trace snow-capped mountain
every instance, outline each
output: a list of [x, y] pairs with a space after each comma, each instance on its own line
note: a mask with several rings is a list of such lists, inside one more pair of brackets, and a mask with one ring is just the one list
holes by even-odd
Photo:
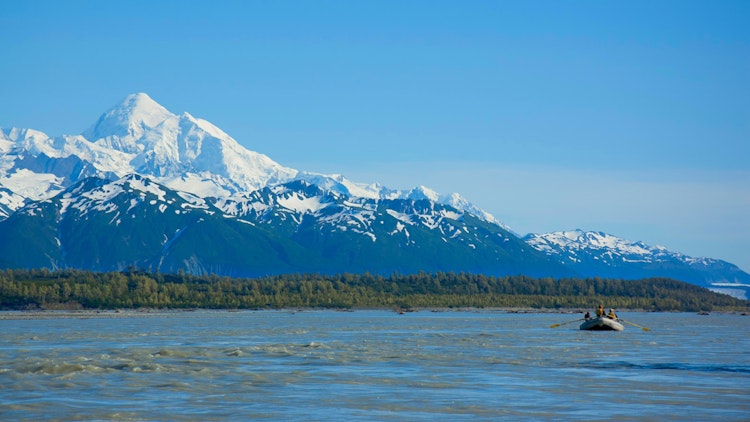
[[141, 92], [130, 96], [100, 117], [96, 124], [83, 133], [83, 137], [102, 147], [131, 154], [131, 172], [154, 176], [167, 185], [193, 190], [195, 185], [202, 185], [197, 193], [204, 194], [209, 193], [221, 195], [242, 191], [254, 190], [266, 185], [287, 181], [295, 176], [297, 171], [280, 165], [264, 155], [248, 150], [220, 129], [205, 120], [194, 117], [186, 112], [178, 116], [172, 113]]
[[377, 183], [366, 184], [353, 182], [340, 175], [325, 175], [307, 172], [299, 172], [296, 179], [306, 181], [330, 191], [361, 198], [386, 200], [405, 199], [419, 200], [424, 199], [437, 203], [451, 206], [459, 210], [471, 213], [488, 222], [498, 224], [506, 230], [511, 230], [508, 226], [498, 220], [491, 214], [474, 205], [457, 193], [442, 195], [427, 187], [421, 185], [406, 191], [390, 189]]
[[102, 115], [95, 124], [81, 134], [52, 137], [33, 129], [0, 129], [0, 268], [79, 268], [109, 271], [133, 266], [155, 270], [249, 276], [290, 272], [369, 272], [465, 271], [496, 275], [523, 274], [534, 276], [669, 277], [744, 294], [750, 276], [725, 261], [692, 258], [638, 242], [629, 242], [604, 233], [576, 231], [518, 237], [509, 228], [456, 193], [443, 196], [422, 185], [409, 190], [390, 189], [377, 183], [356, 183], [338, 174], [328, 175], [285, 167], [263, 154], [246, 149], [221, 129], [188, 113], [174, 114], [143, 93], [129, 96]]
[[540, 234], [530, 234], [525, 237], [525, 241], [537, 249], [550, 255], [558, 255], [563, 263], [567, 260], [573, 262], [580, 262], [584, 259], [590, 258], [601, 261], [609, 265], [614, 265], [626, 262], [653, 262], [672, 254], [664, 248], [659, 246], [653, 247], [647, 245], [642, 242], [634, 242], [626, 240], [601, 232], [574, 230]]
[[208, 195], [220, 196], [242, 191], [254, 190], [266, 185], [290, 180], [297, 174], [296, 170], [283, 167], [266, 156], [246, 149], [224, 132], [208, 122], [185, 113], [174, 115], [144, 93], [129, 96], [101, 116], [98, 121], [81, 135], [52, 138], [41, 132], [25, 129], [11, 129], [0, 133], [0, 146], [3, 156], [0, 166], [1, 183], [15, 192], [31, 199], [42, 199], [50, 197], [84, 177], [118, 178], [133, 173], [152, 176], [165, 185], [203, 196]]
[[80, 268], [101, 271], [115, 271], [132, 267], [173, 272], [181, 270], [197, 273], [210, 273], [240, 275], [298, 271], [304, 268], [293, 266], [284, 261], [277, 252], [279, 248], [292, 255], [297, 247], [270, 232], [226, 216], [203, 199], [191, 194], [172, 190], [144, 176], [129, 175], [114, 181], [97, 178], [84, 179], [52, 198], [28, 204], [0, 223], [0, 266], [8, 268]]
[[[387, 199], [423, 197], [470, 211], [490, 221], [498, 222], [490, 214], [475, 207], [457, 194], [442, 196], [423, 186], [408, 191], [393, 190], [376, 183], [368, 184], [352, 182], [340, 175], [329, 175], [300, 171], [282, 166], [265, 155], [246, 149], [231, 137], [208, 121], [194, 117], [186, 112], [177, 116], [142, 92], [129, 96], [106, 112], [88, 129], [80, 135], [52, 137], [36, 130], [12, 128], [0, 131], [0, 185], [23, 198], [33, 200], [48, 199], [83, 178], [94, 176], [113, 180], [128, 174], [145, 175], [170, 188], [187, 192], [203, 197], [225, 197], [238, 193], [247, 192], [297, 179], [305, 180], [330, 190], [357, 197]], [[15, 210], [24, 202], [0, 196], [0, 214], [4, 208]]]
[[252, 192], [214, 200], [213, 205], [229, 215], [262, 223], [279, 225], [283, 221], [289, 226], [290, 232], [299, 233], [305, 225], [313, 221], [322, 231], [355, 233], [368, 237], [375, 243], [378, 239], [378, 232], [385, 228], [388, 236], [403, 236], [404, 244], [413, 244], [409, 230], [434, 230], [444, 243], [451, 239], [460, 239], [472, 248], [476, 248], [475, 243], [481, 243], [486, 240], [476, 233], [477, 227], [468, 226], [466, 222], [469, 218], [480, 221], [483, 226], [490, 227], [493, 234], [504, 243], [514, 236], [503, 233], [508, 231], [500, 226], [452, 205], [440, 203], [436, 194], [430, 199], [417, 195], [410, 195], [406, 197], [382, 198], [375, 196], [354, 196], [334, 190], [330, 190], [304, 180], [298, 180], [258, 190]]
[[529, 234], [523, 238], [531, 246], [578, 273], [588, 276], [600, 276], [605, 273], [613, 277], [630, 278], [637, 278], [669, 275], [671, 277], [687, 281], [740, 297], [745, 297], [750, 290], [750, 276], [734, 265], [724, 261], [708, 258], [696, 258], [668, 250], [662, 246], [651, 246], [639, 241], [634, 242], [601, 232], [574, 230], [540, 234]]
[[164, 272], [182, 271], [248, 276], [295, 272], [337, 273], [341, 272], [408, 273], [423, 271], [472, 271], [490, 274], [521, 273], [540, 276], [556, 271], [557, 266], [515, 236], [500, 227], [449, 206], [427, 200], [359, 198], [326, 190], [302, 180], [267, 187], [230, 198], [203, 198], [163, 186], [146, 176], [130, 175], [114, 181], [97, 178], [84, 179], [52, 198], [28, 204], [0, 223], [0, 266], [15, 268], [83, 268], [101, 271], [123, 270], [131, 266]]

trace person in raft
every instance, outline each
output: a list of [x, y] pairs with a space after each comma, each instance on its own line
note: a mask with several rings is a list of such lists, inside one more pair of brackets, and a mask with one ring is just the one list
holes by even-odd
[[601, 303], [596, 311], [597, 318], [598, 317], [604, 316], [605, 312]]
[[617, 316], [612, 308], [611, 310], [610, 308], [609, 313], [607, 316], [609, 318], [615, 320], [617, 319]]
[[590, 312], [587, 311], [584, 316], [584, 320], [585, 319], [587, 320], [591, 318]]

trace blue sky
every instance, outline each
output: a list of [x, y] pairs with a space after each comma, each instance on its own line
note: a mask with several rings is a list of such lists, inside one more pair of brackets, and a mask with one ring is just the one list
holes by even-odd
[[173, 112], [188, 111], [219, 126], [245, 146], [295, 169], [342, 174], [358, 182], [378, 181], [395, 189], [424, 185], [443, 193], [457, 191], [522, 234], [581, 228], [660, 245], [691, 255], [725, 259], [750, 272], [750, 24], [749, 1], [570, 1], [236, 1], [191, 2], [187, 1], [0, 1], [4, 24], [0, 25], [0, 126], [32, 127], [52, 135], [81, 133], [109, 108], [130, 93], [145, 92]]

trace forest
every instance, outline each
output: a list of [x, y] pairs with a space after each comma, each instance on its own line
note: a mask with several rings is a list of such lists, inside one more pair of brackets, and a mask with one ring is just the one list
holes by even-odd
[[358, 308], [390, 308], [407, 310], [422, 308], [520, 308], [543, 309], [592, 309], [600, 303], [609, 308], [654, 311], [729, 311], [744, 312], [750, 310], [750, 301], [737, 299], [694, 285], [666, 278], [631, 280], [591, 278], [534, 278], [523, 276], [494, 277], [467, 273], [424, 273], [383, 276], [368, 274], [323, 275], [319, 274], [291, 274], [248, 279], [210, 275], [200, 276], [183, 273], [171, 274], [153, 273], [134, 270], [102, 273], [77, 270], [4, 270], [0, 271], [0, 310], [21, 310], [133, 309], [142, 308], [177, 309], [252, 309], [319, 308], [349, 309]]

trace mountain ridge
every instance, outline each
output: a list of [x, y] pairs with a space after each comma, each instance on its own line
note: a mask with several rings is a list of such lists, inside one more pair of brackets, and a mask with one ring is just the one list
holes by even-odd
[[[235, 274], [257, 274], [250, 266], [230, 262], [243, 260], [269, 272], [335, 269], [339, 271], [477, 271], [495, 275], [525, 273], [542, 276], [590, 275], [610, 277], [671, 276], [740, 295], [750, 288], [750, 276], [731, 264], [710, 258], [694, 258], [639, 242], [630, 242], [602, 232], [567, 231], [518, 237], [509, 227], [456, 193], [441, 195], [424, 185], [407, 190], [390, 189], [377, 183], [355, 183], [338, 174], [328, 175], [284, 167], [265, 155], [247, 149], [219, 128], [188, 113], [174, 114], [143, 93], [131, 94], [108, 110], [82, 134], [52, 137], [32, 129], [0, 129], [0, 247], [10, 254], [1, 263], [4, 267], [39, 265], [67, 267], [90, 266], [103, 270], [133, 265], [162, 270], [202, 272], [219, 271]], [[90, 216], [79, 213], [87, 195], [102, 195], [105, 187], [114, 191], [128, 184], [127, 200], [89, 209]], [[183, 211], [199, 202], [212, 212], [187, 225]], [[111, 222], [118, 221], [141, 235], [140, 241], [121, 249], [116, 239], [133, 239]], [[87, 258], [80, 244], [89, 245], [88, 253], [103, 247], [122, 253], [120, 257]], [[30, 260], [9, 249], [17, 242], [27, 245], [26, 252], [42, 258]], [[145, 206], [138, 187], [156, 188]], [[235, 245], [217, 243], [212, 234], [237, 240]], [[147, 227], [160, 227], [160, 237], [155, 238], [145, 232]], [[173, 202], [167, 205], [155, 191], [168, 192]], [[146, 210], [141, 217], [131, 213], [142, 206]], [[85, 233], [97, 233], [108, 240], [92, 238]], [[172, 213], [185, 224], [179, 227]], [[138, 255], [138, 247], [151, 251]], [[240, 249], [255, 251], [250, 256]]]
[[714, 290], [745, 298], [750, 290], [750, 276], [735, 265], [719, 259], [691, 257], [678, 252], [673, 252], [662, 246], [652, 246], [640, 241], [630, 241], [599, 231], [586, 231], [577, 229], [541, 234], [528, 234], [522, 238], [528, 244], [557, 262], [586, 276], [593, 276], [617, 268], [620, 275], [626, 278], [640, 278], [657, 276], [667, 271], [671, 272], [675, 278], [686, 279], [697, 284], [710, 287]]
[[[303, 179], [321, 185], [327, 184], [345, 193], [364, 197], [401, 198], [420, 193], [437, 195], [428, 188], [419, 187], [406, 191], [391, 189], [376, 183], [366, 184], [353, 182], [340, 175], [329, 175], [293, 169], [280, 165], [267, 156], [247, 149], [219, 128], [207, 121], [193, 116], [186, 112], [175, 115], [142, 92], [128, 96], [100, 116], [98, 120], [80, 135], [68, 135], [52, 138], [42, 132], [31, 129], [0, 129], [0, 170], [5, 176], [0, 181], [5, 186], [13, 186], [15, 192], [29, 192], [28, 199], [43, 199], [53, 196], [83, 177], [95, 176], [109, 178], [121, 177], [131, 173], [151, 175], [166, 186], [204, 196], [227, 196], [297, 179]], [[11, 178], [15, 158], [24, 153], [30, 153], [35, 157], [31, 166], [46, 167], [50, 165], [36, 163], [44, 160], [40, 153], [55, 160], [79, 160], [91, 167], [78, 178], [51, 178], [37, 180], [33, 189]], [[439, 201], [454, 201], [454, 205], [476, 208], [458, 194], [438, 195]], [[490, 214], [482, 211], [484, 218], [495, 219]], [[22, 132], [31, 134], [22, 139], [17, 134]]]
[[[513, 271], [533, 274], [550, 263], [519, 239], [497, 226], [450, 207], [425, 200], [356, 198], [324, 190], [301, 179], [248, 193], [246, 201], [241, 203], [226, 199], [204, 198], [170, 189], [153, 181], [150, 177], [133, 174], [114, 181], [92, 177], [80, 181], [51, 199], [30, 203], [0, 223], [0, 253], [6, 267], [82, 268], [100, 271], [119, 271], [131, 266], [165, 272], [187, 271], [200, 274], [214, 273], [241, 276], [253, 276], [303, 271], [324, 273], [365, 272], [384, 274], [392, 272], [415, 272], [432, 268], [456, 272], [466, 268], [492, 274]], [[444, 258], [436, 267], [434, 256]], [[522, 260], [515, 251], [523, 251]]]

